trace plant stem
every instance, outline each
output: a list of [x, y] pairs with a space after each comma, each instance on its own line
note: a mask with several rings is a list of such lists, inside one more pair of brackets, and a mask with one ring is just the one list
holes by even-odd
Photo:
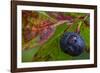
[[76, 30], [77, 33], [80, 34], [80, 28], [82, 24], [83, 22], [84, 24], [84, 22], [88, 17], [88, 15], [87, 15], [83, 18], [85, 19], [79, 19], [82, 21], [80, 21]]
[[80, 28], [82, 24], [82, 21], [80, 21], [76, 30], [77, 33], [80, 34]]

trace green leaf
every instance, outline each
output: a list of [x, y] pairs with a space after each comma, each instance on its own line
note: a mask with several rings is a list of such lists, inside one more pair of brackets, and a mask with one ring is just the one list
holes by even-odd
[[[58, 40], [59, 36], [60, 38], [67, 26], [65, 25], [67, 24], [62, 24], [60, 25], [56, 28], [55, 34], [43, 45], [41, 47], [37, 54], [37, 55], [41, 56], [41, 59], [44, 55], [45, 56], [49, 55], [51, 58], [50, 60], [55, 60], [57, 57], [59, 52], [62, 52], [60, 50], [58, 53], [58, 50], [61, 48], [58, 46], [56, 46], [60, 43], [55, 40]], [[56, 58], [55, 59], [55, 57], [56, 57]]]
[[33, 49], [23, 50], [22, 53], [22, 62], [32, 62], [32, 59], [35, 54], [39, 49], [40, 48], [31, 48]]

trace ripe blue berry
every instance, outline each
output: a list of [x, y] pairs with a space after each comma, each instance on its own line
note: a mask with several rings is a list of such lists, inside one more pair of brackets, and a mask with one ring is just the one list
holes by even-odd
[[82, 37], [78, 34], [74, 32], [68, 32], [64, 33], [65, 34], [61, 37], [60, 42], [60, 46], [63, 51], [68, 54], [72, 56], [77, 56], [81, 54], [84, 50], [85, 46], [85, 43]]

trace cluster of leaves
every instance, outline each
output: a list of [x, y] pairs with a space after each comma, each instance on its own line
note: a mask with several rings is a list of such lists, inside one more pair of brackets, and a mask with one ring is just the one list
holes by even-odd
[[[73, 23], [69, 28], [68, 23], [64, 23], [59, 25], [56, 27], [54, 28], [56, 29], [54, 33], [44, 44], [41, 45], [35, 41], [37, 40], [33, 38], [31, 40], [26, 43], [25, 43], [23, 38], [23, 48], [27, 46], [28, 49], [27, 50], [23, 50], [22, 53], [22, 61], [25, 62], [44, 61], [50, 61], [65, 60], [72, 60], [83, 59], [87, 59], [89, 58], [90, 42], [90, 34], [89, 19], [89, 15], [86, 19], [84, 23], [84, 19], [83, 18], [88, 15], [85, 13], [71, 13], [67, 12], [63, 13], [51, 12], [39, 12], [41, 11], [37, 12], [38, 14], [38, 18], [36, 19], [34, 19], [30, 17], [30, 25], [36, 24], [35, 22], [37, 21], [39, 23], [44, 20], [45, 20], [49, 19], [50, 21], [55, 23], [55, 21], [56, 23], [58, 19], [56, 17], [62, 14], [64, 15], [62, 16], [69, 16], [73, 18], [73, 20], [77, 20], [74, 22]], [[62, 51], [61, 50], [59, 43], [60, 39], [64, 32], [64, 31], [66, 32], [72, 32], [70, 31], [75, 32], [77, 28], [77, 27], [80, 23], [81, 24], [80, 33], [80, 35], [84, 38], [86, 45], [86, 50], [79, 56], [74, 57], [67, 54], [66, 54]], [[25, 29], [25, 21], [23, 21], [23, 29]], [[82, 18], [78, 19], [76, 18], [80, 17]], [[56, 14], [54, 15], [52, 17], [52, 14]], [[65, 31], [66, 29], [67, 28], [68, 28], [67, 31]], [[38, 45], [34, 47], [33, 47], [34, 45]], [[86, 21], [88, 23], [85, 23]], [[23, 32], [25, 32], [24, 30]]]

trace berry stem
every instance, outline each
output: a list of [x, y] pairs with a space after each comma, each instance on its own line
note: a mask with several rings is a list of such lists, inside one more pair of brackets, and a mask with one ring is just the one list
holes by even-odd
[[86, 15], [83, 20], [80, 21], [77, 27], [76, 31], [79, 35], [80, 33], [80, 28], [83, 22], [87, 19], [88, 15]]
[[80, 21], [77, 27], [76, 31], [79, 35], [80, 33], [80, 28], [82, 24], [82, 21]]

